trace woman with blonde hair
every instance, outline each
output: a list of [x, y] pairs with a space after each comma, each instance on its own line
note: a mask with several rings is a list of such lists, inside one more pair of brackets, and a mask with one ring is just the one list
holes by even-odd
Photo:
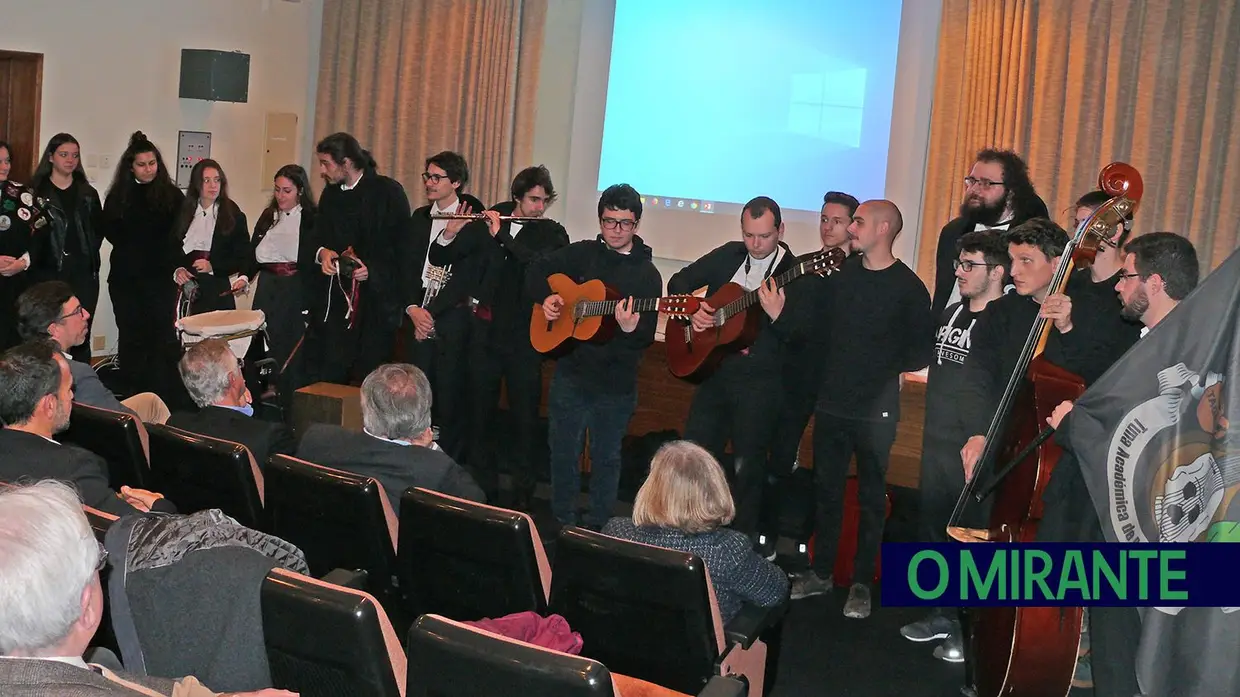
[[602, 532], [610, 536], [694, 554], [704, 561], [715, 591], [722, 619], [726, 624], [747, 601], [765, 607], [776, 605], [787, 597], [790, 582], [782, 570], [756, 553], [748, 536], [738, 531], [725, 528], [735, 518], [735, 507], [722, 467], [706, 449], [687, 441], [673, 441], [662, 446], [652, 459], [650, 473], [636, 496], [632, 518], [617, 517], [609, 521]]

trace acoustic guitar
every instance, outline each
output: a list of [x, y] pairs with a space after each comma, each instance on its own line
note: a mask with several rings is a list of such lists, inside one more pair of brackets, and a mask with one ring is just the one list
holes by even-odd
[[[531, 345], [541, 353], [549, 353], [570, 340], [604, 342], [611, 338], [616, 327], [614, 315], [618, 304], [626, 298], [597, 279], [578, 284], [565, 274], [552, 274], [547, 280], [553, 293], [561, 296], [565, 303], [557, 320], [547, 321], [541, 303], [533, 306], [530, 328]], [[670, 296], [657, 298], [634, 299], [633, 312], [658, 312], [690, 315], [697, 310], [700, 299], [690, 296]]]
[[[738, 284], [729, 281], [704, 301], [714, 309], [714, 325], [701, 332], [694, 331], [690, 319], [697, 306], [685, 313], [671, 313], [665, 331], [665, 341], [670, 372], [678, 377], [693, 381], [705, 379], [727, 355], [747, 348], [756, 339], [763, 311], [758, 305], [758, 290], [747, 291]], [[797, 263], [790, 269], [774, 278], [776, 287], [781, 288], [790, 282], [807, 274], [824, 275], [837, 270], [848, 257], [842, 249], [830, 249], [815, 254]]]

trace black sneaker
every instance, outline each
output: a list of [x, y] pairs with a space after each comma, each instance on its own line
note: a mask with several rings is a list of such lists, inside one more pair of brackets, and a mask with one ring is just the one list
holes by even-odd
[[951, 619], [940, 612], [936, 611], [922, 619], [903, 626], [900, 631], [905, 638], [911, 641], [921, 643], [947, 638], [951, 634], [956, 623]]
[[791, 589], [790, 600], [796, 600], [829, 593], [833, 588], [833, 576], [819, 577], [813, 570], [808, 570], [793, 578]]
[[960, 663], [964, 661], [964, 650], [962, 634], [958, 625], [932, 653], [936, 658], [952, 663]]

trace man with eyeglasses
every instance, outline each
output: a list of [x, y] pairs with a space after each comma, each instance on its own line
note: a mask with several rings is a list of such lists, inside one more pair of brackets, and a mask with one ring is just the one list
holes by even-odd
[[[502, 380], [504, 384], [512, 438], [507, 450], [512, 478], [512, 507], [528, 511], [537, 481], [534, 445], [542, 393], [542, 356], [533, 348], [530, 338], [530, 310], [535, 301], [526, 292], [525, 275], [532, 260], [567, 246], [571, 242], [563, 225], [543, 216], [558, 196], [547, 167], [540, 165], [525, 168], [515, 176], [510, 188], [511, 200], [498, 203], [486, 212], [489, 237], [483, 241], [498, 246], [502, 258], [486, 272], [475, 310], [469, 349], [471, 391], [470, 450], [467, 462], [476, 471], [490, 500], [495, 501], [499, 486], [497, 445], [492, 428]], [[527, 221], [500, 221], [501, 216], [533, 218]]]
[[[683, 437], [704, 446], [719, 462], [730, 465], [736, 511], [732, 527], [758, 540], [758, 525], [767, 478], [767, 457], [783, 402], [782, 370], [786, 347], [805, 338], [804, 312], [797, 313], [795, 296], [805, 297], [795, 285], [777, 289], [774, 278], [792, 268], [798, 261], [783, 241], [784, 227], [781, 210], [775, 201], [762, 195], [744, 205], [740, 218], [741, 240], [724, 243], [673, 275], [667, 284], [669, 294], [689, 294], [704, 286], [709, 297], [728, 283], [736, 283], [749, 291], [757, 290], [762, 314], [756, 338], [749, 347], [725, 357], [717, 369], [695, 389]], [[714, 309], [705, 303], [690, 319], [695, 332], [709, 331], [715, 324]], [[763, 530], [772, 543], [777, 530]], [[773, 543], [762, 549], [764, 557], [773, 552]], [[729, 459], [724, 450], [730, 441], [733, 455]]]
[[73, 381], [74, 401], [90, 406], [129, 413], [147, 423], [165, 423], [169, 417], [169, 411], [162, 399], [153, 393], [139, 393], [121, 401], [103, 384], [95, 370], [90, 364], [73, 359], [70, 350], [86, 341], [91, 315], [74, 294], [72, 288], [64, 281], [46, 281], [30, 287], [19, 296], [16, 304], [19, 334], [24, 341], [41, 338], [49, 338], [57, 344], [69, 364]]
[[932, 313], [938, 318], [948, 305], [960, 299], [958, 286], [951, 266], [957, 257], [957, 243], [961, 236], [970, 231], [986, 229], [1008, 230], [1031, 218], [1048, 216], [1048, 208], [1037, 194], [1030, 179], [1026, 163], [1015, 152], [988, 148], [979, 152], [964, 183], [964, 196], [957, 217], [944, 226], [940, 232], [936, 255], [936, 274], [933, 292]]
[[323, 276], [308, 277], [309, 319], [305, 342], [307, 382], [359, 383], [370, 371], [391, 357], [396, 334], [413, 291], [409, 268], [409, 201], [401, 183], [379, 174], [374, 158], [349, 133], [335, 133], [321, 140], [316, 147], [321, 176], [326, 180], [316, 217], [311, 244], [302, 244], [307, 253], [298, 265], [318, 266]]
[[[414, 210], [411, 219], [411, 244], [416, 265], [406, 272], [417, 280], [417, 289], [406, 310], [412, 325], [412, 342], [407, 331], [404, 349], [407, 359], [429, 376], [436, 397], [433, 408], [439, 431], [439, 444], [454, 460], [463, 461], [469, 421], [468, 350], [474, 315], [486, 271], [498, 263], [500, 251], [488, 232], [485, 221], [435, 219], [435, 215], [482, 213], [484, 206], [481, 201], [464, 191], [470, 180], [468, 164], [463, 156], [453, 151], [442, 151], [426, 159], [422, 179], [428, 204]], [[445, 282], [441, 277], [445, 271], [450, 274]]]
[[[1116, 314], [1127, 320], [1140, 323], [1141, 337], [1166, 317], [1197, 285], [1199, 274], [1198, 259], [1192, 243], [1184, 237], [1171, 232], [1154, 232], [1136, 237], [1122, 247], [1122, 265], [1112, 277], [1112, 291], [1118, 295], [1120, 308]], [[1140, 692], [1135, 677], [1135, 637], [1140, 633], [1140, 616], [1133, 608], [1087, 608], [1079, 658], [1073, 685], [1079, 687], [1092, 687], [1100, 697], [1125, 696]], [[1053, 472], [1043, 495], [1044, 517], [1038, 532], [1038, 540], [1044, 542], [1106, 542], [1068, 435], [1073, 403], [1065, 400], [1052, 413], [1047, 423], [1056, 430], [1055, 440], [1065, 451]], [[1077, 218], [1086, 219], [1088, 209], [1078, 209]]]
[[658, 297], [663, 289], [662, 278], [652, 261], [652, 249], [637, 235], [643, 207], [639, 193], [627, 184], [616, 184], [602, 191], [597, 208], [600, 232], [595, 240], [580, 241], [536, 259], [529, 266], [526, 279], [529, 296], [540, 303], [546, 320], [553, 321], [571, 309], [560, 295], [552, 293], [547, 277], [560, 272], [578, 283], [599, 279], [626, 299], [616, 306], [614, 318], [619, 330], [605, 343], [579, 342], [557, 360], [548, 396], [549, 438], [553, 514], [562, 525], [576, 525], [578, 520], [576, 501], [580, 491], [579, 464], [583, 436], [588, 432], [590, 452], [590, 505], [584, 523], [597, 531], [610, 519], [617, 497], [621, 466], [621, 442], [636, 405], [637, 369], [644, 352], [654, 340], [658, 314], [633, 312], [633, 299]]
[[[992, 303], [1002, 297], [1005, 278], [1011, 265], [1007, 244], [1000, 231], [986, 230], [966, 233], [958, 242], [958, 257], [954, 264], [956, 280], [962, 300], [947, 306], [936, 333], [935, 356], [929, 366], [926, 389], [926, 410], [919, 483], [920, 538], [927, 542], [948, 542], [946, 526], [964, 485], [959, 453], [968, 436], [956, 407], [959, 397], [965, 362], [973, 345], [973, 330]], [[934, 656], [949, 662], [963, 662], [963, 640], [959, 621], [954, 610], [947, 608], [934, 608], [927, 617], [902, 627], [901, 635], [914, 642], [944, 641], [934, 651]]]
[[53, 437], [68, 428], [72, 409], [73, 383], [68, 361], [53, 340], [35, 339], [12, 348], [0, 357], [0, 421], [3, 425], [0, 434], [0, 483], [49, 478], [69, 482], [76, 487], [85, 503], [97, 509], [119, 516], [145, 511], [175, 512], [175, 508], [161, 494], [123, 486], [118, 494], [109, 487], [107, 462], [99, 455], [70, 444], [60, 444]]

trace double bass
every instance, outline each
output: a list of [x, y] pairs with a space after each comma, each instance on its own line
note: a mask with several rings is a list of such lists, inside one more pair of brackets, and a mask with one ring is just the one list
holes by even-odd
[[[1040, 315], [1035, 321], [987, 431], [984, 450], [953, 511], [947, 531], [951, 538], [968, 543], [1027, 543], [1035, 541], [1044, 510], [1042, 495], [1063, 452], [1051, 438], [1053, 429], [1043, 428], [1055, 407], [1064, 401], [1075, 401], [1086, 389], [1081, 378], [1045, 360], [1042, 355], [1052, 324]], [[1062, 697], [1069, 692], [1078, 656], [1083, 608], [1037, 607], [987, 607], [966, 610], [966, 655], [972, 684], [978, 697]], [[1143, 191], [1142, 177], [1133, 166], [1118, 162], [1104, 166], [1099, 176], [1099, 187], [1112, 197], [1080, 224], [1061, 257], [1047, 295], [1062, 292], [1073, 269], [1088, 268], [1101, 245], [1113, 245], [1110, 234], [1138, 207]], [[969, 501], [981, 501], [993, 494], [987, 529], [961, 528], [960, 522]]]

